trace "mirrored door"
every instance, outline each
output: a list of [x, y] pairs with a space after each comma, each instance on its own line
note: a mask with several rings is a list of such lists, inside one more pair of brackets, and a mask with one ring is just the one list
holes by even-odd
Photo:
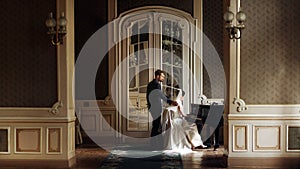
[[160, 36], [158, 40], [159, 44], [159, 64], [162, 70], [166, 71], [166, 76], [165, 80], [162, 85], [162, 89], [166, 96], [172, 99], [176, 99], [179, 92], [178, 89], [185, 91], [186, 94], [183, 103], [184, 101], [184, 109], [188, 114], [189, 110], [190, 97], [189, 94], [189, 80], [190, 76], [189, 71], [189, 60], [190, 52], [189, 48], [190, 44], [190, 28], [189, 24], [186, 20], [175, 15], [165, 14], [160, 14], [155, 16], [160, 22], [159, 23], [157, 28], [160, 34]]
[[[186, 92], [184, 103], [186, 106], [185, 110], [189, 113], [189, 62], [191, 54], [189, 48], [191, 44], [192, 36], [190, 24], [193, 20], [191, 16], [179, 10], [170, 11], [170, 8], [164, 10], [162, 6], [160, 9], [148, 9], [136, 10], [122, 17], [116, 22], [119, 27], [119, 32], [120, 37], [126, 35], [126, 39], [122, 41], [122, 44], [119, 51], [119, 57], [126, 60], [126, 66], [121, 69], [119, 80], [126, 83], [117, 84], [120, 90], [119, 94], [120, 102], [119, 106], [126, 116], [122, 117], [122, 133], [132, 137], [149, 137], [151, 129], [152, 119], [147, 107], [146, 91], [148, 83], [153, 80], [155, 69], [163, 69], [166, 73], [166, 78], [162, 85], [163, 92], [167, 92], [167, 88], [180, 88]], [[176, 95], [174, 90], [170, 92], [172, 96]], [[185, 16], [180, 18], [180, 15]]]
[[[171, 20], [167, 20], [162, 22], [162, 28], [163, 34], [161, 37], [161, 43], [162, 53], [161, 62], [162, 68], [166, 73], [166, 78], [164, 82], [163, 83], [163, 90], [166, 91], [166, 95], [169, 97], [175, 97], [176, 95], [176, 88], [178, 89], [183, 88], [183, 73], [182, 64], [183, 60], [182, 49], [183, 49], [182, 42], [182, 31], [177, 22], [169, 21]], [[171, 89], [173, 90], [168, 90]]]
[[147, 85], [152, 78], [152, 70], [150, 70], [150, 64], [153, 64], [153, 56], [152, 58], [148, 55], [151, 53], [149, 49], [150, 41], [149, 31], [150, 27], [148, 20], [141, 19], [135, 22], [130, 29], [133, 36], [130, 37], [128, 41], [128, 50], [129, 54], [128, 65], [128, 108], [127, 119], [124, 121], [126, 125], [125, 127], [127, 135], [138, 137], [148, 137], [150, 129], [149, 120], [149, 116], [146, 97]]

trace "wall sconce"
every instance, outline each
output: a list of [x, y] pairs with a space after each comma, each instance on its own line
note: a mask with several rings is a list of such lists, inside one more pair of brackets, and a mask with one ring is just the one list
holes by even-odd
[[234, 13], [229, 10], [229, 6], [228, 8], [228, 10], [224, 15], [224, 19], [226, 22], [225, 27], [228, 32], [229, 38], [234, 40], [235, 39], [239, 39], [241, 38], [242, 30], [243, 29], [245, 28], [244, 22], [246, 19], [246, 15], [240, 8], [239, 12], [237, 12], [236, 16], [237, 24], [236, 26], [232, 24], [232, 22], [234, 18]]
[[48, 31], [47, 33], [50, 37], [52, 44], [56, 46], [63, 44], [63, 39], [67, 32], [66, 33], [67, 18], [66, 20], [64, 12], [62, 12], [60, 17], [57, 22], [53, 17], [53, 13], [51, 12], [50, 11], [48, 18], [45, 23], [48, 29]]

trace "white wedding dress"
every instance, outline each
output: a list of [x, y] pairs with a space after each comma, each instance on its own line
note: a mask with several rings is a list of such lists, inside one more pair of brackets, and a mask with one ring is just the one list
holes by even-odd
[[182, 117], [183, 111], [182, 101], [177, 99], [178, 106], [180, 107], [180, 111], [177, 106], [170, 106], [165, 109], [162, 115], [162, 126], [165, 149], [170, 150], [178, 150], [187, 149], [191, 150], [192, 147], [202, 146], [205, 147], [205, 146], [202, 141], [200, 134], [198, 132], [197, 127], [195, 123], [190, 123]]

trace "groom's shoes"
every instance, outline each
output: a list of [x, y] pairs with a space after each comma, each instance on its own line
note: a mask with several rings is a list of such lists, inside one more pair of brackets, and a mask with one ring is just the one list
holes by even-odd
[[201, 146], [193, 147], [192, 146], [192, 150], [203, 149], [207, 149], [207, 146], [203, 145], [199, 145]]
[[220, 147], [219, 145], [218, 145], [214, 145], [214, 151], [218, 150], [216, 149]]

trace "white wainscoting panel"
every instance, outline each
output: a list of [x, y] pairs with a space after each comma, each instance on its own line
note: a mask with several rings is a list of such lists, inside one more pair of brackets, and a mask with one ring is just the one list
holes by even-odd
[[100, 137], [105, 136], [112, 135], [116, 129], [116, 118], [115, 111], [113, 110], [103, 110], [99, 111], [98, 108], [94, 107], [82, 107], [77, 111], [79, 111], [78, 116], [79, 121], [82, 127], [86, 132], [89, 136], [93, 136]]
[[249, 135], [248, 126], [246, 125], [233, 125], [233, 151], [248, 151], [248, 141]]
[[281, 126], [255, 126], [254, 124], [253, 129], [253, 136], [254, 144], [253, 151], [280, 151], [281, 149], [281, 138]]
[[96, 136], [99, 131], [99, 113], [97, 111], [89, 110], [81, 110], [80, 113], [80, 123], [83, 129], [88, 133], [94, 136], [95, 134]]

